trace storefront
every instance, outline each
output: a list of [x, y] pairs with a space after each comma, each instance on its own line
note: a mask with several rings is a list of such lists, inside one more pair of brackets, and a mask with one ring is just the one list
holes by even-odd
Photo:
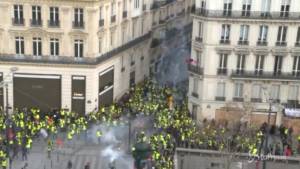
[[99, 96], [98, 101], [99, 107], [103, 106], [107, 106], [113, 103], [114, 85], [114, 67], [111, 67], [107, 69], [101, 72], [100, 71], [99, 78]]
[[13, 92], [14, 108], [22, 109], [25, 108], [38, 107], [43, 112], [47, 112], [61, 108], [61, 75], [52, 75], [30, 74], [14, 74], [13, 81]]

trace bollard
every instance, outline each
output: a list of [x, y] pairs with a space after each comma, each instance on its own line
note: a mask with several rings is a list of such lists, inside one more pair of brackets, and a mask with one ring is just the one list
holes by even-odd
[[51, 168], [53, 168], [53, 165], [52, 160], [51, 158], [51, 162], [50, 165], [51, 163]]

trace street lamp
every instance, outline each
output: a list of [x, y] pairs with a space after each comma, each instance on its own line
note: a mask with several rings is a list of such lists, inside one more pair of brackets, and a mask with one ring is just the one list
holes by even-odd
[[[265, 96], [266, 100], [270, 101], [269, 102], [268, 118], [267, 124], [267, 128], [269, 129], [270, 123], [271, 114], [272, 108], [272, 104], [274, 100], [273, 99], [267, 89], [267, 87], [262, 87], [263, 93]], [[264, 149], [264, 155], [267, 155], [268, 144], [269, 134], [269, 130], [266, 131], [268, 133], [266, 134], [265, 135], [265, 142], [264, 147], [263, 145]], [[263, 160], [263, 169], [266, 169], [266, 160]], [[260, 154], [261, 154], [261, 150], [260, 149]], [[263, 147], [260, 148], [261, 149]]]

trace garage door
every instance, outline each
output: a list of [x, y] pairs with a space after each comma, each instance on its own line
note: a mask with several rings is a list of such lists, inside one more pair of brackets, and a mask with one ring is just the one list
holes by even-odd
[[85, 92], [86, 84], [85, 77], [83, 76], [73, 76], [72, 79], [72, 111], [77, 113], [81, 115], [84, 115], [85, 113]]
[[103, 106], [107, 106], [113, 103], [113, 94], [114, 76], [114, 68], [112, 67], [104, 71], [99, 74], [99, 96], [98, 100], [99, 102], [99, 107]]
[[46, 112], [61, 108], [61, 76], [57, 75], [44, 75], [22, 74], [14, 74], [13, 83], [14, 88], [13, 92], [14, 100], [14, 107], [17, 108], [22, 109], [26, 107], [29, 108], [33, 107], [37, 107], [41, 109], [41, 111]]
[[[4, 110], [4, 94], [3, 96], [4, 89], [3, 91], [4, 86], [3, 85], [0, 89], [0, 105], [3, 110]], [[0, 82], [4, 81], [3, 80], [3, 75], [4, 74], [0, 73]]]

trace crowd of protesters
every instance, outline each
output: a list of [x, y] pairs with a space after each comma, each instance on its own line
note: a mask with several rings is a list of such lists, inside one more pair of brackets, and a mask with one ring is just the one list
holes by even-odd
[[[233, 128], [229, 127], [227, 123], [218, 123], [204, 120], [201, 126], [197, 125], [192, 119], [187, 107], [187, 102], [186, 98], [174, 101], [174, 93], [179, 92], [172, 88], [166, 87], [161, 87], [149, 80], [145, 80], [144, 82], [130, 89], [130, 92], [119, 101], [107, 107], [102, 107], [97, 111], [81, 116], [76, 113], [62, 110], [49, 113], [40, 112], [37, 108], [17, 110], [7, 118], [4, 113], [0, 114], [0, 130], [1, 134], [0, 141], [0, 154], [1, 166], [5, 169], [12, 160], [18, 157], [19, 152], [21, 152], [23, 160], [27, 160], [27, 155], [31, 149], [33, 140], [41, 135], [47, 138], [51, 135], [55, 135], [59, 132], [65, 132], [68, 140], [72, 140], [74, 136], [86, 131], [92, 124], [99, 124], [104, 123], [117, 126], [125, 121], [120, 119], [124, 115], [133, 118], [141, 112], [154, 118], [154, 124], [155, 132], [150, 136], [145, 135], [136, 141], [149, 143], [152, 149], [152, 158], [155, 168], [164, 169], [172, 169], [174, 165], [173, 160], [174, 151], [176, 147], [196, 148], [235, 152], [244, 152], [253, 154], [257, 154], [261, 153], [263, 143], [267, 131], [272, 136], [278, 135], [281, 141], [270, 144], [267, 151], [276, 155], [291, 155], [295, 152], [291, 149], [293, 143], [291, 138], [292, 134], [292, 129], [287, 129], [282, 126], [279, 128], [273, 126], [269, 128], [265, 123], [261, 128], [257, 128], [243, 124]], [[49, 139], [45, 139], [48, 141], [48, 156], [50, 156], [53, 148], [53, 142]], [[96, 136], [101, 138], [101, 133], [97, 130]]]

